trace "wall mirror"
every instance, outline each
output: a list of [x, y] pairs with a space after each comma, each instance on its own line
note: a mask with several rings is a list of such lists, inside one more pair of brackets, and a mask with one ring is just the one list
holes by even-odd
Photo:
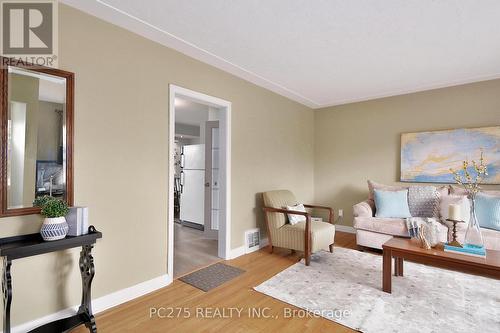
[[47, 195], [64, 199], [69, 205], [73, 205], [73, 87], [74, 77], [73, 73], [56, 69], [34, 66], [24, 63], [20, 65], [14, 59], [2, 58], [0, 81], [1, 92], [0, 99], [1, 167], [0, 216], [13, 216], [39, 213], [39, 209], [33, 206], [33, 202], [36, 197]]

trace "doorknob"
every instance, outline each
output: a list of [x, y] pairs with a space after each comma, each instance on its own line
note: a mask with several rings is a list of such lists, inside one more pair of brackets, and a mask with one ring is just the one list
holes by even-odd
[[210, 183], [208, 182], [206, 182], [205, 185], [205, 187], [210, 187]]

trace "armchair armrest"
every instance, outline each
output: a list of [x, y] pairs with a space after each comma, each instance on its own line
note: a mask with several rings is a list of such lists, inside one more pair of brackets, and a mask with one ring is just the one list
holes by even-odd
[[289, 210], [285, 209], [274, 208], [270, 207], [263, 207], [264, 212], [274, 212], [287, 214], [300, 215], [306, 216], [306, 218], [311, 216], [310, 215], [310, 214], [306, 212], [296, 211]]
[[329, 214], [329, 217], [328, 222], [331, 224], [335, 223], [334, 222], [334, 213], [332, 208], [331, 207], [323, 206], [308, 204], [304, 204], [304, 207], [308, 208], [312, 208], [324, 210], [327, 210]]
[[354, 217], [372, 217], [374, 216], [374, 212], [373, 201], [369, 200], [364, 201], [354, 205], [353, 208], [353, 213]]

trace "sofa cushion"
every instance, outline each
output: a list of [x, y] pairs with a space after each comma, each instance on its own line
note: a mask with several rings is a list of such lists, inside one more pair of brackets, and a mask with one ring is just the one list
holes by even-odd
[[500, 196], [495, 196], [489, 195], [482, 193], [478, 193], [476, 197], [476, 214], [479, 225], [483, 228], [492, 229], [500, 232]]
[[[374, 200], [374, 190], [376, 189], [390, 191], [398, 191], [406, 189], [410, 188], [408, 187], [410, 186], [400, 185], [387, 185], [378, 183], [371, 180], [367, 180], [368, 186], [368, 191], [369, 189], [368, 198], [370, 200]], [[438, 187], [434, 186], [438, 192], [440, 196], [446, 195], [450, 193], [450, 186], [446, 185], [443, 185]], [[429, 185], [420, 185], [423, 186], [431, 186]], [[419, 185], [412, 185], [415, 186], [421, 186]]]
[[409, 237], [408, 229], [407, 228], [405, 219], [399, 218], [385, 218], [363, 217], [356, 217], [354, 220], [354, 226], [356, 229], [360, 229], [389, 235], [405, 237]]
[[432, 186], [410, 186], [408, 192], [408, 203], [411, 216], [416, 217], [439, 217], [439, 208], [440, 196], [438, 191], [436, 187]]
[[396, 191], [386, 191], [375, 189], [374, 192], [375, 200], [376, 212], [375, 216], [385, 218], [402, 218], [411, 217], [408, 205], [408, 190]]
[[369, 195], [368, 199], [370, 200], [374, 200], [374, 191], [375, 189], [379, 190], [390, 191], [399, 191], [404, 190], [409, 188], [407, 186], [393, 185], [386, 185], [374, 182], [375, 181], [369, 180], [366, 182], [368, 183]]
[[497, 250], [495, 251], [500, 251], [500, 231], [494, 230], [493, 229], [481, 228], [481, 233], [483, 237], [484, 244], [486, 249]]
[[467, 225], [469, 221], [470, 217], [470, 203], [465, 195], [456, 195], [451, 194], [440, 197], [440, 211], [441, 221], [444, 222], [449, 216], [449, 205], [454, 204], [459, 204], [461, 207], [461, 211], [462, 219], [466, 223], [459, 223], [462, 225]]
[[[406, 223], [406, 219], [390, 218], [357, 217], [354, 220], [354, 228], [358, 230], [362, 230], [389, 235], [401, 237], [409, 237], [409, 234]], [[439, 240], [443, 242], [447, 241], [448, 237], [448, 227], [442, 224], [438, 224], [438, 235]]]
[[[466, 190], [462, 187], [454, 185], [452, 185], [451, 188], [450, 192], [451, 194], [462, 195], [466, 195], [468, 194]], [[479, 193], [483, 193], [489, 195], [500, 196], [500, 190], [480, 190], [482, 191]]]
[[467, 195], [467, 191], [463, 188], [458, 186], [452, 185], [451, 184], [450, 190], [450, 194], [457, 195]]

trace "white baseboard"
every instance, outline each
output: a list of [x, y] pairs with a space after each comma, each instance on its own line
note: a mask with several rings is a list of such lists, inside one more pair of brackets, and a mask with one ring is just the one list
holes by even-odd
[[340, 225], [335, 225], [336, 232], [337, 231], [339, 231], [349, 233], [355, 233], [355, 229], [354, 228], [350, 226]]
[[228, 256], [227, 260], [234, 259], [238, 257], [249, 253], [254, 252], [268, 245], [269, 243], [268, 238], [263, 238], [265, 239], [262, 239], [261, 243], [258, 249], [252, 250], [254, 251], [247, 252], [246, 246], [242, 246], [231, 250], [230, 253], [229, 258]]
[[75, 314], [78, 308], [77, 306], [73, 306], [75, 307], [68, 308], [57, 312], [25, 323], [12, 327], [11, 330], [12, 333], [22, 333], [27, 332], [35, 328], [45, 324], [49, 322], [55, 321], [64, 318], [69, 317]]
[[246, 254], [246, 247], [244, 246], [240, 246], [240, 247], [233, 249], [231, 249], [231, 250], [227, 259], [227, 260], [234, 259], [245, 254]]
[[[241, 246], [230, 251], [230, 254], [227, 260], [234, 259], [240, 256], [256, 251], [257, 249], [250, 252], [247, 252], [245, 246]], [[350, 226], [342, 225], [335, 225], [336, 231], [344, 232], [349, 233], [355, 234], [356, 232], [354, 228]], [[264, 238], [261, 243], [259, 249], [264, 247], [268, 245], [269, 243], [268, 238]]]
[[173, 278], [166, 274], [155, 278], [135, 285], [115, 292], [93, 300], [92, 305], [95, 313], [101, 312], [118, 305], [152, 292], [162, 288], [172, 283]]
[[[92, 300], [93, 313], [96, 314], [121, 304], [162, 288], [172, 283], [172, 278], [168, 275], [163, 275], [158, 277], [135, 285], [112, 293]], [[11, 333], [21, 333], [29, 331], [37, 327], [53, 321], [74, 315], [78, 308], [78, 306], [74, 306], [54, 313], [11, 328]]]

